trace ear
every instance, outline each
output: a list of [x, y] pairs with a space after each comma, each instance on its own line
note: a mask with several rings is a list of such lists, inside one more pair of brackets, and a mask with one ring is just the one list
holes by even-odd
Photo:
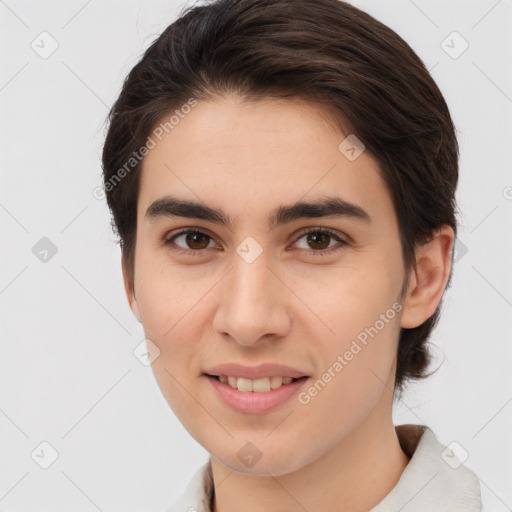
[[125, 291], [130, 307], [134, 315], [140, 323], [142, 322], [141, 317], [134, 290], [134, 284], [129, 277], [128, 272], [126, 265], [125, 259], [122, 254], [121, 258], [121, 262], [123, 278]]
[[416, 248], [416, 269], [412, 269], [409, 278], [409, 284], [407, 293], [403, 303], [403, 310], [401, 318], [401, 328], [413, 328], [420, 325], [433, 315], [441, 300], [450, 275], [452, 260], [452, 252], [455, 235], [453, 229], [447, 225], [443, 225], [434, 232], [432, 240]]

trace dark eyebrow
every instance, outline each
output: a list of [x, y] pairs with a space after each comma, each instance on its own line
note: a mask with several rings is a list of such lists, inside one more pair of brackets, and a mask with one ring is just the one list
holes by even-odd
[[[322, 217], [345, 218], [368, 223], [372, 222], [369, 214], [359, 206], [348, 202], [339, 197], [328, 197], [308, 202], [299, 202], [289, 205], [283, 205], [276, 208], [269, 214], [268, 221], [269, 230], [303, 218], [318, 218]], [[231, 218], [221, 209], [216, 209], [203, 204], [187, 200], [183, 200], [169, 196], [165, 196], [156, 200], [147, 208], [145, 216], [146, 220], [151, 221], [169, 217], [179, 217], [199, 219], [208, 221], [225, 226], [232, 231], [236, 220]]]

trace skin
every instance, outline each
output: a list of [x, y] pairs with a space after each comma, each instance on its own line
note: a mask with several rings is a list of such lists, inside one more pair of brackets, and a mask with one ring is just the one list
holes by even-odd
[[[142, 322], [145, 334], [161, 351], [151, 366], [167, 402], [189, 433], [210, 453], [215, 489], [214, 512], [255, 511], [363, 511], [377, 505], [396, 484], [409, 460], [401, 450], [392, 420], [393, 389], [399, 329], [418, 326], [434, 313], [449, 278], [454, 230], [442, 225], [431, 242], [417, 249], [417, 269], [410, 271], [407, 295], [400, 301], [400, 292], [405, 279], [397, 221], [391, 198], [379, 174], [377, 163], [366, 151], [351, 162], [337, 149], [345, 137], [329, 116], [324, 106], [296, 99], [249, 102], [234, 96], [225, 96], [196, 105], [144, 158], [138, 204], [134, 284], [122, 263], [126, 293], [132, 312]], [[398, 300], [403, 308], [306, 406], [294, 398], [265, 414], [241, 414], [219, 401], [202, 372], [210, 366], [232, 361], [253, 366], [263, 362], [280, 362], [303, 371], [316, 382], [366, 327], [371, 326]], [[372, 218], [371, 224], [344, 218], [305, 218], [269, 231], [266, 217], [273, 208], [300, 200], [314, 200], [334, 193], [362, 207]], [[150, 203], [166, 194], [223, 209], [236, 222], [233, 231], [209, 221], [176, 217], [149, 222], [144, 215]], [[319, 257], [323, 246], [311, 244], [300, 229], [329, 227], [351, 243], [342, 247], [335, 238], [327, 238], [327, 245], [340, 249]], [[187, 245], [183, 235], [174, 244], [190, 253], [179, 253], [163, 243], [181, 228], [198, 228], [211, 237], [200, 245]], [[235, 250], [248, 235], [254, 238], [264, 251], [253, 263], [246, 263]], [[261, 452], [261, 459], [250, 468], [241, 462], [236, 453], [249, 441]]]

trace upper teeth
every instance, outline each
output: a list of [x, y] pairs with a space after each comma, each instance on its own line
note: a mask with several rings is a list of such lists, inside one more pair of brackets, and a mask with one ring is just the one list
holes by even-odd
[[221, 382], [229, 384], [233, 388], [246, 392], [254, 391], [255, 392], [267, 392], [273, 389], [277, 389], [283, 385], [291, 383], [294, 379], [291, 377], [281, 377], [277, 376], [267, 377], [252, 380], [252, 379], [241, 378], [230, 376], [226, 376], [220, 375], [219, 379]]

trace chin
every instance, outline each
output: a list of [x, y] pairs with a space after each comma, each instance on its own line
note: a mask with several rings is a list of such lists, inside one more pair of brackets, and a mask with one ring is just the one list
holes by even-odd
[[222, 465], [235, 472], [247, 475], [266, 477], [270, 475], [276, 477], [282, 476], [298, 470], [314, 460], [312, 455], [309, 460], [304, 460], [304, 453], [301, 453], [302, 457], [298, 458], [296, 453], [284, 453], [269, 445], [268, 448], [259, 451], [253, 443], [248, 442], [240, 448], [234, 456], [227, 456], [224, 453], [222, 457], [211, 456], [219, 461]]

